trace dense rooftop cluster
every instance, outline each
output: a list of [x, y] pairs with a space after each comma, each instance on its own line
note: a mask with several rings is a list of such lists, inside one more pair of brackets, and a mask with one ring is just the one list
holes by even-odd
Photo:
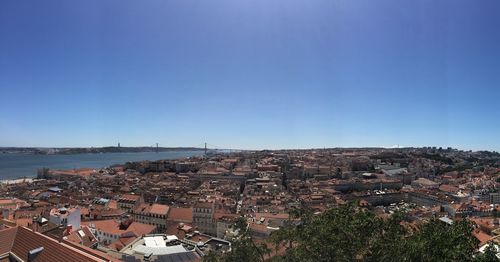
[[[416, 232], [426, 221], [435, 220], [450, 225], [465, 218], [474, 225], [471, 234], [479, 241], [478, 250], [497, 244], [500, 225], [498, 216], [500, 209], [500, 154], [493, 152], [475, 152], [436, 148], [368, 149], [331, 149], [240, 152], [227, 154], [218, 154], [174, 160], [133, 162], [101, 169], [54, 170], [40, 169], [37, 179], [2, 184], [0, 188], [0, 234], [12, 239], [10, 250], [0, 250], [0, 258], [24, 257], [39, 247], [69, 249], [68, 253], [84, 253], [86, 258], [95, 260], [152, 261], [197, 261], [210, 254], [229, 255], [232, 251], [232, 244], [245, 233], [255, 243], [264, 244], [276, 232], [298, 219], [290, 215], [290, 211], [306, 206], [315, 216], [356, 202], [356, 210], [368, 210], [381, 219], [389, 219], [395, 214], [403, 214], [402, 225]], [[15, 239], [29, 235], [50, 239], [50, 247], [37, 242], [27, 250], [17, 251]], [[284, 246], [273, 254], [278, 255], [288, 248]], [[244, 220], [245, 227], [234, 226]]]

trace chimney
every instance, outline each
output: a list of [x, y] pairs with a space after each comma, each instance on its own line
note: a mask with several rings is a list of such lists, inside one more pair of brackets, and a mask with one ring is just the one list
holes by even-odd
[[3, 219], [8, 219], [9, 217], [9, 212], [10, 214], [9, 209], [3, 209], [2, 212]]
[[70, 224], [68, 224], [66, 228], [66, 230], [64, 236], [65, 236], [69, 235], [72, 231], [72, 225]]
[[59, 225], [58, 230], [60, 230], [58, 242], [60, 243], [62, 242], [66, 232], [66, 228], [63, 227], [63, 225]]
[[31, 227], [33, 232], [37, 232], [38, 230], [38, 217], [36, 216], [32, 218], [32, 223]]

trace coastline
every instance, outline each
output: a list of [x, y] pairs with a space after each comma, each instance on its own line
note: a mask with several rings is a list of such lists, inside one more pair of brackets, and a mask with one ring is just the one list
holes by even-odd
[[13, 179], [8, 179], [0, 180], [0, 184], [5, 185], [9, 185], [25, 183], [32, 183], [41, 179], [33, 178], [15, 178]]
[[90, 154], [97, 154], [120, 153], [152, 153], [171, 152], [194, 151], [204, 151], [204, 148], [192, 147], [123, 147], [84, 147], [80, 148], [76, 147], [72, 148], [47, 148], [39, 147], [41, 148], [33, 147], [0, 147], [0, 154], [14, 154], [37, 155], [67, 155]]
[[92, 154], [92, 153], [68, 155], [40, 155], [18, 154], [0, 154], [0, 184], [12, 184], [19, 183], [26, 179], [26, 181], [37, 178], [37, 170], [44, 167], [53, 170], [72, 170], [84, 168], [95, 169], [110, 167], [116, 165], [122, 165], [128, 162], [167, 160], [187, 158], [202, 155], [204, 151], [171, 151], [167, 152], [142, 152], [136, 153], [132, 152], [128, 153], [112, 153]]

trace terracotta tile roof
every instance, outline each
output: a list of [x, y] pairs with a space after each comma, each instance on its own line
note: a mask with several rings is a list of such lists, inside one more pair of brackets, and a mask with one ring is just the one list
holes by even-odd
[[171, 208], [168, 216], [168, 220], [177, 222], [192, 223], [193, 213], [193, 209], [191, 208]]
[[103, 217], [118, 217], [122, 216], [127, 213], [126, 212], [122, 210], [116, 209], [109, 209], [105, 210], [99, 211], [93, 213], [93, 214], [98, 215], [100, 211], [100, 215]]
[[67, 240], [75, 243], [79, 243], [83, 240], [77, 235], [79, 234], [75, 231], [72, 232], [67, 236], [66, 237]]
[[493, 237], [480, 230], [474, 230], [473, 234], [480, 242], [480, 246], [481, 246], [487, 243], [491, 240], [493, 239]]
[[135, 195], [125, 194], [120, 197], [120, 200], [123, 200], [135, 202], [139, 200], [140, 196], [139, 195]]
[[0, 199], [0, 205], [8, 205], [15, 204], [13, 205], [18, 204], [24, 204], [25, 202], [25, 201], [17, 199]]
[[163, 215], [167, 215], [169, 210], [169, 207], [166, 205], [157, 204], [153, 204], [150, 209], [150, 213]]
[[110, 200], [108, 203], [107, 207], [111, 209], [116, 209], [118, 208], [118, 204], [116, 200]]
[[121, 262], [122, 260], [115, 258], [101, 251], [84, 246], [65, 240], [62, 242], [76, 249], [84, 252], [94, 256], [98, 258], [105, 260], [103, 261], [117, 262]]
[[122, 249], [127, 245], [134, 241], [134, 240], [138, 238], [134, 236], [129, 236], [125, 237], [121, 237], [112, 243], [107, 247], [118, 251]]
[[0, 208], [5, 209], [16, 209], [22, 206], [24, 206], [28, 205], [25, 201], [18, 199], [0, 199]]
[[84, 207], [80, 208], [81, 217], [82, 216], [88, 216], [90, 214], [90, 210], [87, 208], [85, 207]]
[[213, 218], [217, 220], [234, 220], [239, 217], [241, 216], [237, 214], [236, 214], [220, 212], [216, 212], [215, 214], [214, 212]]
[[142, 205], [138, 207], [135, 211], [137, 213], [155, 214], [162, 215], [167, 215], [169, 210], [169, 206], [160, 204], [142, 204]]
[[261, 224], [250, 223], [249, 228], [252, 231], [264, 233], [269, 233], [270, 231], [265, 225]]
[[444, 184], [439, 187], [440, 190], [445, 192], [454, 193], [458, 192], [460, 189], [457, 187], [450, 185], [449, 185]]
[[89, 226], [92, 224], [97, 229], [103, 232], [110, 233], [116, 235], [121, 235], [128, 232], [133, 232], [136, 236], [140, 236], [144, 234], [149, 234], [155, 230], [156, 226], [152, 225], [144, 224], [136, 222], [132, 222], [127, 229], [120, 229], [120, 222], [116, 220], [98, 220], [100, 221], [82, 222], [82, 224]]
[[33, 219], [31, 218], [21, 218], [19, 219], [15, 219], [15, 221], [16, 225], [21, 226], [27, 227], [32, 223]]
[[186, 235], [186, 231], [179, 229], [178, 225], [177, 224], [174, 224], [167, 226], [166, 232], [170, 235], [175, 235], [180, 239], [184, 239]]
[[16, 228], [12, 228], [1, 230], [0, 231], [0, 240], [1, 238], [0, 245], [0, 255], [10, 252], [11, 248], [12, 248], [17, 231], [17, 226]]
[[43, 251], [38, 254], [33, 261], [48, 261], [59, 262], [73, 261], [77, 262], [96, 261], [105, 261], [105, 260], [62, 243], [60, 243], [50, 238], [39, 233], [34, 232], [24, 227], [18, 227], [0, 231], [0, 254], [11, 253], [23, 260], [28, 261], [28, 252], [39, 247], [44, 247]]
[[275, 214], [269, 213], [256, 213], [256, 219], [259, 220], [263, 217], [267, 219], [287, 219], [289, 218], [289, 214], [285, 213], [279, 213]]
[[87, 226], [82, 226], [81, 229], [73, 231], [67, 236], [67, 240], [79, 244], [89, 247], [90, 247], [97, 243], [97, 240], [90, 230]]

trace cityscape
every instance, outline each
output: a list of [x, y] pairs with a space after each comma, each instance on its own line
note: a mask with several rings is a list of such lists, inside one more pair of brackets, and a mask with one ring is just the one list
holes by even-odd
[[[426, 147], [389, 149], [379, 148], [340, 148], [328, 149], [243, 151], [235, 153], [209, 153], [199, 156], [168, 160], [130, 162], [99, 169], [84, 168], [65, 170], [39, 169], [35, 178], [5, 181], [0, 188], [2, 214], [0, 235], [3, 241], [11, 241], [6, 251], [8, 258], [29, 261], [32, 254], [42, 260], [51, 260], [53, 254], [67, 253], [69, 261], [200, 261], [217, 255], [222, 257], [234, 251], [233, 244], [243, 235], [265, 248], [264, 260], [286, 259], [289, 244], [272, 242], [274, 235], [299, 221], [290, 211], [305, 208], [317, 217], [331, 209], [352, 208], [371, 212], [378, 218], [386, 220], [397, 214], [404, 214], [400, 225], [416, 230], [432, 220], [450, 226], [465, 219], [471, 223], [471, 236], [476, 242], [477, 252], [484, 251], [489, 244], [500, 242], [500, 190], [500, 153], [484, 151], [465, 151], [449, 148]], [[45, 249], [36, 254], [38, 245]], [[236, 227], [243, 220], [244, 228]]]
[[500, 33], [500, 1], [412, 0], [146, 0], [27, 1], [5, 0], [0, 1], [0, 262], [402, 262], [500, 262]]

